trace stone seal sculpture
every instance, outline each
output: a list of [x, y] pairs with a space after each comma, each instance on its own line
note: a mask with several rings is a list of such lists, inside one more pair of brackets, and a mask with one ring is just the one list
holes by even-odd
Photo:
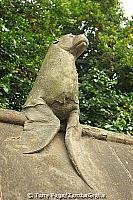
[[[29, 94], [25, 103], [23, 107], [23, 111], [27, 119], [25, 122], [21, 142], [23, 146], [23, 153], [33, 153], [41, 151], [46, 146], [49, 144], [60, 129], [62, 124], [66, 130], [65, 139], [65, 143], [68, 150], [69, 155], [76, 169], [83, 179], [86, 180], [82, 175], [82, 170], [79, 166], [81, 162], [77, 160], [78, 148], [73, 142], [79, 139], [82, 133], [82, 128], [79, 122], [79, 111], [78, 88], [78, 76], [75, 64], [76, 59], [84, 52], [88, 44], [88, 40], [84, 34], [76, 35], [68, 34], [63, 36], [57, 41], [52, 44], [49, 49], [46, 55], [44, 62], [41, 67], [35, 82], [32, 89]], [[80, 154], [82, 151], [80, 148]]]
[[[133, 139], [128, 136], [119, 134], [94, 127], [83, 125], [83, 132], [79, 120], [78, 87], [78, 83], [75, 62], [76, 58], [84, 51], [87, 46], [88, 41], [84, 35], [74, 36], [70, 35], [66, 35], [50, 47], [32, 90], [24, 106], [23, 113], [11, 110], [0, 109], [0, 121], [1, 157], [2, 175], [1, 194], [4, 199], [23, 199], [28, 192], [34, 197], [35, 191], [47, 191], [47, 193], [78, 194], [90, 194], [92, 199], [94, 194], [103, 194], [103, 196], [94, 196], [94, 198], [121, 199], [132, 199], [133, 193], [132, 194], [133, 182], [132, 173], [133, 147]], [[70, 159], [78, 173], [77, 174], [71, 164]], [[91, 184], [91, 188], [87, 187]], [[81, 196], [82, 199], [86, 196]], [[71, 197], [69, 198], [75, 198], [75, 196]]]

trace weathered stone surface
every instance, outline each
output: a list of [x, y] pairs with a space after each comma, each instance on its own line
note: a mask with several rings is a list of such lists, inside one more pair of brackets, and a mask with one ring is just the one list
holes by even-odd
[[83, 133], [84, 137], [86, 135], [93, 138], [100, 140], [110, 141], [113, 142], [120, 143], [124, 144], [133, 145], [133, 137], [128, 135], [123, 134], [110, 131], [105, 130], [100, 128], [94, 127], [87, 125], [82, 125], [83, 129]]
[[26, 120], [26, 118], [24, 114], [16, 111], [15, 110], [1, 109], [0, 110], [0, 121], [3, 122], [14, 124], [19, 125], [23, 125]]
[[[18, 132], [19, 134], [22, 130], [18, 125], [18, 131], [16, 131], [16, 126], [4, 124], [0, 124], [3, 133], [5, 133], [5, 139], [2, 144], [1, 149], [2, 157], [1, 155], [2, 173], [2, 191], [3, 199], [6, 200], [10, 199], [11, 200], [26, 199], [26, 194], [29, 192], [33, 193], [37, 192], [50, 193], [57, 193], [76, 192], [74, 193], [82, 192], [86, 193], [92, 191], [88, 187], [83, 181], [77, 174], [74, 169], [69, 159], [64, 143], [64, 135], [58, 134], [48, 147], [45, 148], [42, 152], [33, 154], [22, 154], [17, 147]], [[7, 140], [9, 137], [11, 140]], [[16, 134], [16, 139], [14, 138]], [[10, 138], [13, 137], [13, 139]]]
[[[22, 132], [23, 127], [11, 124], [0, 123], [0, 132], [2, 144], [0, 147], [1, 149], [1, 175], [2, 179], [1, 186], [2, 200], [22, 200], [29, 199], [26, 194], [31, 192], [34, 196], [34, 199], [41, 199], [35, 197], [35, 193], [79, 193], [85, 194], [88, 193], [95, 193], [106, 194], [108, 200], [133, 200], [133, 170], [132, 166], [133, 162], [133, 146], [124, 144], [100, 140], [95, 139], [87, 136], [83, 136], [79, 145], [84, 146], [86, 157], [83, 159], [86, 164], [88, 171], [88, 175], [90, 178], [90, 184], [95, 190], [90, 189], [78, 175], [72, 165], [67, 153], [64, 142], [64, 137], [63, 133], [59, 133], [49, 145], [45, 149], [38, 153], [32, 154], [23, 154], [17, 145], [20, 136]], [[93, 127], [90, 131], [94, 131]]]

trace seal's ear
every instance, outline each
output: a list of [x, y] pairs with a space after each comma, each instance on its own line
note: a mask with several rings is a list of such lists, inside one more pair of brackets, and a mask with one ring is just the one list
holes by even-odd
[[58, 40], [56, 40], [52, 43], [55, 44], [56, 44], [60, 41]]

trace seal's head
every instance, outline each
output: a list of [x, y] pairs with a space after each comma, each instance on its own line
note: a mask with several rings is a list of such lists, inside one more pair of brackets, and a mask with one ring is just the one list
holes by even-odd
[[88, 40], [84, 34], [76, 35], [68, 34], [61, 37], [61, 38], [53, 43], [54, 44], [59, 46], [63, 49], [69, 52], [74, 55], [75, 58], [79, 57], [85, 50], [87, 48], [88, 44]]

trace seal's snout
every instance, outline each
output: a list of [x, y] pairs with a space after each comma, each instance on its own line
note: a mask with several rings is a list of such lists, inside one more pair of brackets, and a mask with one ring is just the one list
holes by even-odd
[[89, 42], [88, 41], [87, 36], [86, 38], [85, 34], [79, 34], [81, 35], [76, 35], [74, 41], [75, 44], [73, 45], [76, 46], [81, 45], [82, 43], [82, 45], [87, 47]]
[[81, 36], [86, 44], [87, 47], [89, 43], [87, 37], [87, 36], [84, 32], [84, 34], [81, 34]]
[[79, 34], [81, 35], [76, 35], [74, 39], [74, 43], [73, 47], [75, 54], [76, 58], [80, 56], [86, 49], [88, 45], [88, 40], [86, 36], [84, 35], [86, 34]]

